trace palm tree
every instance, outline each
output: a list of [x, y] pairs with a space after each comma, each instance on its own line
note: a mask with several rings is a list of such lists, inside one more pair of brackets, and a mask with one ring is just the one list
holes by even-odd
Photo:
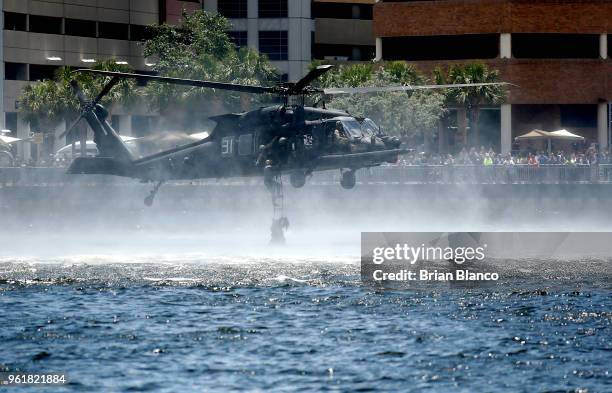
[[390, 77], [394, 83], [399, 84], [424, 84], [426, 81], [423, 75], [417, 70], [415, 66], [404, 61], [393, 61], [384, 63], [383, 69]]
[[[330, 72], [324, 74], [312, 83], [318, 87], [359, 87], [367, 85], [372, 82], [375, 75], [374, 65], [370, 64], [366, 64], [356, 63], [358, 64], [340, 65]], [[324, 61], [314, 61], [309, 68], [313, 69], [320, 65], [329, 63]]]
[[[472, 133], [472, 144], [476, 147], [479, 143], [479, 127], [478, 122], [481, 108], [486, 105], [494, 105], [502, 103], [505, 98], [505, 91], [503, 87], [499, 85], [490, 85], [486, 86], [482, 86], [448, 90], [447, 95], [448, 101], [464, 107], [469, 115], [470, 124]], [[492, 83], [499, 82], [499, 70], [490, 70], [484, 63], [470, 63], [463, 65], [453, 65], [449, 68], [446, 79], [451, 84], [480, 83]]]

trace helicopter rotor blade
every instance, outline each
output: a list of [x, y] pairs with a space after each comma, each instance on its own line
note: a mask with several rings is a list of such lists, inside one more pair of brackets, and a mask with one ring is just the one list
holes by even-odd
[[190, 79], [156, 76], [152, 75], [106, 71], [87, 69], [79, 69], [74, 72], [82, 72], [115, 77], [121, 79], [125, 79], [130, 78], [139, 81], [154, 81], [187, 86], [201, 87], [249, 93], [257, 94], [278, 93], [278, 89], [273, 87], [255, 86], [230, 83], [216, 82]]
[[352, 94], [359, 94], [380, 92], [410, 91], [440, 89], [456, 88], [482, 87], [487, 86], [512, 85], [505, 82], [493, 82], [491, 83], [478, 83], [456, 84], [434, 85], [403, 85], [393, 86], [371, 87], [343, 88], [333, 88], [323, 89], [323, 93], [327, 95]]
[[313, 69], [305, 76], [297, 82], [290, 88], [289, 93], [292, 94], [298, 94], [304, 90], [311, 83], [322, 75], [334, 68], [334, 65], [320, 65]]
[[107, 95], [114, 86], [119, 82], [120, 78], [116, 76], [114, 76], [103, 88], [99, 93], [92, 103], [94, 107], [100, 102], [103, 97]]

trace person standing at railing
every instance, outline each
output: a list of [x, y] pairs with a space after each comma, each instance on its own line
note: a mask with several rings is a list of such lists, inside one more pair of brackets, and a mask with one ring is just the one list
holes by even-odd
[[536, 156], [536, 159], [538, 163], [538, 166], [546, 165], [548, 162], [547, 156], [542, 152], [538, 152]]
[[539, 165], [539, 161], [537, 160], [536, 156], [531, 153], [530, 152], [527, 160], [528, 170], [527, 175], [528, 173], [528, 178], [537, 179], [538, 183], [539, 181], [538, 176], [539, 172], [538, 169]]
[[485, 174], [484, 179], [487, 183], [489, 183], [493, 182], [493, 174], [494, 176], [493, 169], [494, 171], [493, 164], [493, 159], [489, 153], [485, 153], [483, 158], [484, 174]]
[[472, 148], [472, 151], [470, 155], [470, 158], [473, 164], [477, 165], [481, 165], [483, 162], [483, 156], [474, 148]]
[[539, 163], [537, 159], [536, 160], [536, 156], [530, 153], [529, 154], [527, 164], [531, 167], [535, 167], [539, 166]]
[[515, 174], [515, 161], [511, 154], [507, 154], [503, 161], [503, 165], [505, 168], [505, 177], [506, 183], [512, 183], [514, 182]]
[[573, 152], [567, 162], [568, 178], [571, 181], [576, 181], [577, 176], [576, 173], [576, 167], [578, 163], [578, 158], [576, 154], [574, 153]]
[[456, 161], [457, 164], [466, 164], [466, 162], [468, 159], [468, 153], [464, 147], [459, 153], [458, 157]]
[[595, 147], [595, 145], [587, 150], [587, 155], [586, 159], [590, 165], [588, 177], [589, 176], [587, 180], [591, 182], [598, 182], [599, 180], [598, 176], [599, 170], [598, 172], [599, 162], [599, 156]]
[[444, 161], [445, 170], [446, 176], [444, 180], [445, 182], [450, 184], [454, 183], [454, 169], [455, 161], [454, 157], [450, 154], [447, 154], [447, 155]]

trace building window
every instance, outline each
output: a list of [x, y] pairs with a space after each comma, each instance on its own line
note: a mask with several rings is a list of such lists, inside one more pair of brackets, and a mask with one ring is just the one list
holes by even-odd
[[29, 30], [30, 32], [50, 34], [62, 34], [62, 18], [56, 17], [43, 16], [35, 15], [29, 15]]
[[375, 56], [375, 46], [371, 45], [355, 45], [333, 44], [321, 44], [315, 43], [312, 47], [312, 57], [315, 59], [320, 59], [345, 61], [349, 60], [354, 61], [365, 61], [372, 60]]
[[6, 129], [10, 130], [12, 135], [15, 136], [17, 135], [17, 112], [6, 112], [5, 115], [5, 125]]
[[144, 41], [150, 38], [151, 36], [151, 32], [148, 26], [138, 25], [131, 25], [129, 26], [130, 32], [130, 40], [133, 41]]
[[246, 47], [248, 43], [248, 32], [246, 31], [229, 31], [228, 34], [236, 47]]
[[288, 59], [288, 35], [287, 31], [259, 31], [259, 51], [268, 56], [269, 60], [276, 61]]
[[514, 33], [512, 36], [512, 53], [514, 57], [519, 58], [599, 58], [599, 35], [593, 34], [546, 34]]
[[68, 35], [86, 37], [96, 37], [96, 22], [92, 21], [72, 19], [65, 19], [65, 34]]
[[27, 29], [27, 15], [25, 14], [9, 12], [4, 12], [4, 30], [24, 31], [28, 30]]
[[288, 0], [259, 0], [258, 5], [258, 12], [260, 18], [286, 18], [288, 15]]
[[217, 10], [219, 14], [227, 18], [247, 18], [248, 16], [247, 0], [218, 0]]
[[98, 22], [98, 36], [101, 38], [121, 40], [128, 40], [129, 34], [129, 25], [127, 24], [107, 22]]
[[253, 134], [243, 134], [238, 137], [238, 155], [243, 156], [251, 155], [253, 152]]
[[451, 60], [474, 59], [489, 59], [498, 57], [499, 51], [499, 35], [495, 34], [467, 34], [469, 35], [437, 36], [427, 36], [387, 37], [382, 39], [383, 57], [386, 60], [410, 60], [414, 61], [423, 60]]
[[46, 79], [53, 79], [57, 70], [61, 67], [57, 66], [49, 65], [44, 65], [30, 64], [29, 69], [30, 67], [30, 71], [29, 80], [32, 81], [40, 81]]
[[322, 2], [314, 2], [312, 5], [312, 18], [319, 18], [344, 19], [350, 19], [373, 20], [373, 5], [357, 4], [334, 3]]
[[28, 80], [27, 73], [27, 64], [21, 63], [17, 63], [5, 62], [5, 80]]

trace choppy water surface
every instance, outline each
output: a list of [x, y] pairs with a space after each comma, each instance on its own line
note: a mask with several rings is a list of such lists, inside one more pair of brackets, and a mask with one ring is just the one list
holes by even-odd
[[487, 287], [438, 285], [417, 289], [380, 290], [360, 284], [359, 265], [352, 259], [333, 261], [297, 259], [147, 261], [85, 260], [1, 260], [0, 265], [0, 343], [0, 371], [67, 372], [71, 383], [61, 388], [53, 387], [46, 391], [164, 391], [299, 390], [414, 390], [443, 392], [454, 391], [612, 391], [612, 276], [609, 261], [540, 261], [514, 266], [510, 260], [498, 266], [503, 282]]

